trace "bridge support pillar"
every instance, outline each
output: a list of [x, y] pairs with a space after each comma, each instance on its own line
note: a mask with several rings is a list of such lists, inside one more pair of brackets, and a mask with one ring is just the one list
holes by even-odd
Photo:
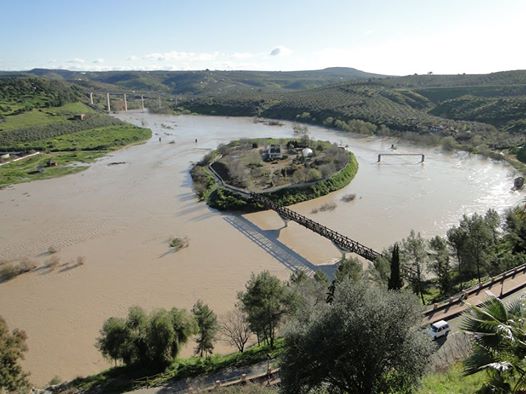
[[92, 105], [94, 104], [93, 97], [93, 92], [90, 92], [90, 104]]
[[127, 96], [125, 92], [124, 95], [124, 111], [126, 112], [128, 111], [127, 100]]
[[143, 113], [145, 109], [144, 104], [144, 98], [142, 94], [141, 97], [141, 108]]
[[109, 114], [111, 112], [110, 97], [109, 93], [106, 94], [107, 102], [107, 110]]
[[287, 228], [288, 226], [288, 224], [289, 220], [281, 216], [280, 217], [282, 220], [284, 224], [282, 228]]
[[378, 157], [377, 162], [380, 163], [381, 161], [381, 156], [383, 155], [379, 154], [378, 153]]
[[421, 163], [424, 163], [425, 157], [424, 153], [423, 155], [422, 153]]

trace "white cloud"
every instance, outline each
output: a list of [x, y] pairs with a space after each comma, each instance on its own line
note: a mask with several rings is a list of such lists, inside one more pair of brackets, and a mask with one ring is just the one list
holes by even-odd
[[98, 58], [94, 60], [93, 61], [94, 64], [99, 64], [104, 63], [104, 59], [102, 58]]
[[68, 62], [66, 63], [77, 64], [84, 64], [85, 62], [85, 60], [81, 58], [74, 58], [66, 61]]
[[284, 56], [288, 55], [292, 52], [289, 48], [282, 46], [278, 46], [271, 50], [272, 51], [268, 54], [271, 56]]

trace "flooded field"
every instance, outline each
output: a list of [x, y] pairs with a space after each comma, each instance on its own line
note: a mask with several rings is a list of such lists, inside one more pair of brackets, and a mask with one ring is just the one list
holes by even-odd
[[[281, 230], [283, 222], [273, 212], [261, 212], [242, 216], [217, 213], [195, 199], [188, 170], [192, 164], [218, 145], [242, 137], [289, 137], [293, 135], [291, 123], [279, 127], [253, 123], [252, 119], [196, 116], [172, 116], [129, 113], [117, 115], [121, 119], [151, 128], [155, 134], [148, 143], [116, 152], [99, 160], [84, 172], [55, 179], [17, 185], [0, 191], [0, 259], [29, 258], [41, 264], [49, 258], [48, 247], [55, 247], [61, 263], [54, 271], [41, 269], [0, 284], [0, 313], [10, 326], [27, 330], [29, 348], [24, 365], [31, 371], [33, 384], [45, 384], [55, 376], [65, 379], [96, 372], [109, 366], [93, 345], [104, 320], [111, 316], [123, 316], [131, 305], [139, 305], [147, 309], [172, 306], [190, 308], [199, 297], [220, 314], [232, 308], [237, 294], [253, 272], [268, 270], [284, 279], [288, 277], [291, 267], [303, 265], [311, 269], [333, 262], [340, 254], [330, 242], [293, 223]], [[377, 153], [389, 152], [393, 140], [355, 136], [310, 126], [310, 137], [347, 145], [356, 154], [360, 167], [355, 180], [346, 188], [322, 198], [296, 205], [292, 208], [369, 246], [379, 250], [404, 237], [414, 228], [426, 237], [442, 233], [464, 213], [482, 212], [491, 207], [501, 211], [521, 201], [524, 193], [511, 191], [515, 171], [508, 166], [465, 153], [446, 154], [437, 149], [428, 149], [397, 143], [397, 153], [424, 153], [425, 161], [422, 165], [417, 157], [386, 157], [378, 164]], [[177, 253], [170, 253], [168, 242], [172, 236], [187, 236], [191, 245]], [[327, 203], [336, 203], [336, 209], [313, 214], [314, 210]], [[85, 257], [85, 263], [75, 268], [65, 264], [80, 256]], [[343, 202], [340, 198], [350, 193], [357, 194], [352, 202]], [[217, 349], [222, 352], [229, 349], [219, 342]], [[193, 350], [189, 345], [186, 354]]]

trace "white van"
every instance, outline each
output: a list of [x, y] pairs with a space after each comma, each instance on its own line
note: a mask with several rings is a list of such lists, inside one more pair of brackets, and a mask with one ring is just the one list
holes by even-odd
[[428, 330], [429, 334], [432, 338], [434, 340], [443, 336], [447, 336], [450, 331], [450, 327], [448, 323], [444, 320], [440, 320], [430, 325], [429, 329]]

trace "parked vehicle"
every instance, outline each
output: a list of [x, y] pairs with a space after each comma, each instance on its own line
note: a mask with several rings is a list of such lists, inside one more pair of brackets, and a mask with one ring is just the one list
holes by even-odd
[[428, 331], [429, 335], [431, 336], [433, 340], [435, 340], [440, 337], [447, 336], [450, 331], [451, 330], [449, 325], [446, 321], [442, 320], [440, 320], [430, 325]]

